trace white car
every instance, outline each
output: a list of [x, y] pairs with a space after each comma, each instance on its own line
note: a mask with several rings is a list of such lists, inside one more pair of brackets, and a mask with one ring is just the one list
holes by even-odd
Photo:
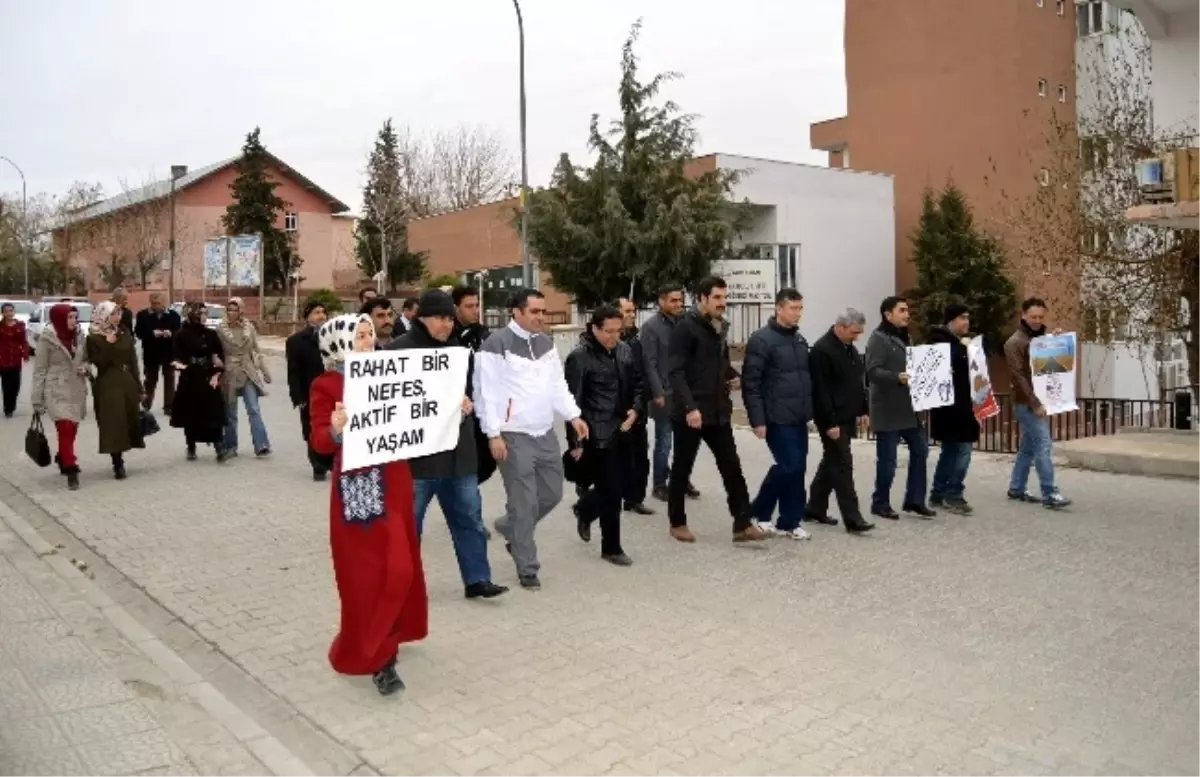
[[[207, 327], [215, 329], [221, 321], [225, 320], [225, 307], [217, 304], [206, 303], [206, 318], [205, 323]], [[169, 308], [173, 310], [184, 320], [184, 303], [177, 302], [171, 305]]]
[[45, 326], [49, 323], [48, 318], [49, 310], [56, 304], [69, 304], [75, 308], [78, 318], [78, 324], [85, 338], [89, 334], [93, 307], [90, 302], [72, 299], [57, 301], [48, 301], [40, 303], [34, 303], [27, 322], [27, 338], [31, 353], [35, 352], [38, 341]]

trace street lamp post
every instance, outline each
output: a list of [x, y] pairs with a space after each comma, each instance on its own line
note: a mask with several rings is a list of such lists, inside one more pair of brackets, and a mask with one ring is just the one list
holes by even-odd
[[27, 192], [26, 179], [22, 170], [17, 164], [7, 157], [0, 156], [0, 160], [4, 161], [17, 170], [22, 182], [22, 230], [24, 234], [20, 235], [23, 258], [24, 284], [24, 292], [26, 297], [30, 295], [29, 272], [29, 248], [28, 233], [29, 227], [27, 209]]
[[528, 190], [527, 140], [526, 127], [525, 42], [522, 13], [518, 0], [513, 0], [517, 18], [519, 38], [519, 112], [520, 134], [521, 176], [521, 188], [519, 200], [522, 255], [522, 268], [523, 286], [533, 287], [532, 269], [529, 255], [527, 230], [528, 222], [527, 208]]
[[[174, 303], [176, 253], [176, 207], [175, 203], [176, 181], [187, 173], [187, 166], [181, 165], [172, 165], [170, 169], [171, 174], [170, 183], [170, 194], [169, 201], [170, 213], [169, 252], [168, 305]], [[203, 278], [204, 270], [202, 266], [202, 284], [206, 286], [206, 282]]]

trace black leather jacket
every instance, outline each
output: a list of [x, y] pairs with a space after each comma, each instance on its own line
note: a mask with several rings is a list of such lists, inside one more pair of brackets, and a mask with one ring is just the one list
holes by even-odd
[[[620, 428], [631, 408], [641, 417], [645, 412], [643, 384], [630, 346], [620, 341], [612, 351], [608, 351], [589, 333], [585, 333], [580, 343], [566, 359], [565, 374], [568, 387], [580, 409], [582, 417], [589, 427], [590, 444], [600, 448], [608, 448], [620, 443]], [[567, 429], [568, 441], [571, 447], [576, 447], [575, 431], [568, 425]]]

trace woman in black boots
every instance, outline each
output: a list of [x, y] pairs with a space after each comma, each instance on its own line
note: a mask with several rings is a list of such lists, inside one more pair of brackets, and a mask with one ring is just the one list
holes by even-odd
[[184, 310], [184, 323], [175, 336], [173, 346], [173, 366], [180, 373], [171, 416], [171, 427], [184, 429], [188, 461], [197, 459], [197, 444], [211, 444], [216, 448], [218, 462], [224, 462], [229, 454], [221, 448], [226, 422], [226, 409], [219, 386], [224, 367], [223, 349], [218, 335], [205, 325], [206, 307], [203, 302], [193, 300], [187, 303]]

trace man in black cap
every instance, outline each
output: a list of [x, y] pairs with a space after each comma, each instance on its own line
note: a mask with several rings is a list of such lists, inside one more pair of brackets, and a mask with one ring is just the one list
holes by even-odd
[[[973, 445], [979, 440], [980, 428], [974, 413], [969, 365], [971, 357], [964, 342], [970, 329], [970, 315], [968, 307], [959, 303], [946, 305], [941, 326], [931, 326], [927, 340], [929, 344], [947, 343], [950, 349], [954, 401], [952, 405], [931, 409], [930, 414], [931, 437], [939, 442], [941, 450], [933, 477], [930, 499], [931, 506], [941, 507], [958, 514], [970, 514], [973, 510], [964, 498], [965, 480], [971, 459]], [[982, 353], [977, 358], [985, 358]]]
[[[326, 370], [320, 352], [317, 331], [327, 318], [326, 309], [319, 301], [310, 298], [304, 305], [305, 328], [287, 337], [285, 347], [289, 392], [293, 406], [299, 409], [303, 438], [307, 443], [310, 438], [309, 393], [311, 383]], [[309, 444], [308, 455], [315, 481], [324, 481], [328, 472], [333, 469], [333, 457], [318, 453]]]
[[[487, 536], [482, 515], [482, 502], [477, 479], [478, 461], [471, 395], [472, 370], [470, 366], [461, 399], [463, 412], [457, 445], [454, 449], [408, 460], [414, 481], [415, 513], [418, 535], [422, 532], [424, 518], [431, 500], [436, 496], [448, 524], [467, 598], [493, 598], [509, 590], [492, 582], [487, 549]], [[408, 331], [384, 346], [388, 350], [466, 347], [455, 335], [456, 313], [454, 302], [449, 294], [436, 289], [423, 292], [418, 303], [418, 315], [410, 321]]]

